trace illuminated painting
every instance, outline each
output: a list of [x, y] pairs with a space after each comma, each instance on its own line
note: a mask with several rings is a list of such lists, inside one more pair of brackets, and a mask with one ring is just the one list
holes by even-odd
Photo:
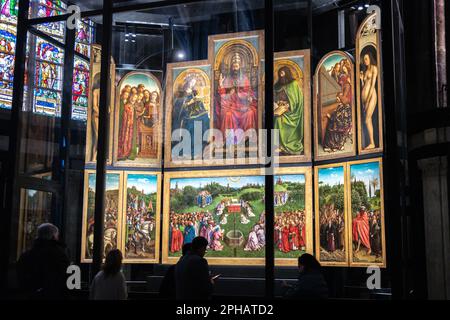
[[[104, 225], [104, 242], [103, 257], [105, 257], [110, 250], [118, 248], [121, 230], [119, 217], [122, 206], [122, 173], [109, 171], [106, 175], [105, 200]], [[85, 177], [84, 201], [83, 210], [83, 220], [82, 239], [81, 262], [90, 262], [93, 257], [94, 225], [95, 199], [95, 193], [96, 183], [95, 170], [85, 170]]]
[[167, 195], [164, 199], [163, 263], [175, 263], [180, 257], [183, 244], [191, 242], [197, 236], [204, 236], [208, 241], [208, 250], [206, 256], [210, 264], [233, 265], [238, 264], [242, 265], [263, 264], [265, 253], [265, 228], [264, 187], [265, 179], [257, 169], [246, 170], [177, 172], [167, 172], [164, 177], [165, 185], [164, 194]]
[[352, 246], [350, 262], [352, 266], [370, 266], [374, 265], [385, 266], [386, 251], [385, 253], [384, 225], [383, 186], [382, 179], [382, 161], [380, 159], [351, 162], [348, 165], [351, 184], [351, 193], [350, 197], [351, 211], [351, 218], [350, 222], [351, 226], [350, 238], [349, 240]]
[[356, 42], [356, 72], [358, 76], [357, 83], [358, 126], [359, 128], [358, 133], [359, 143], [358, 148], [360, 154], [365, 154], [381, 152], [383, 149], [383, 121], [382, 116], [383, 112], [382, 99], [382, 73], [380, 43], [380, 32], [376, 27], [376, 13], [373, 13], [364, 20], [357, 33]]
[[298, 262], [298, 257], [305, 253], [313, 254], [313, 225], [312, 214], [312, 177], [310, 168], [278, 168], [274, 180], [274, 209], [275, 213], [274, 222], [274, 233], [275, 261], [276, 265], [287, 266], [297, 266]]
[[[166, 136], [165, 158], [167, 166], [175, 166], [179, 165], [184, 166], [196, 164], [196, 160], [202, 160], [204, 151], [207, 146], [208, 140], [204, 139], [207, 131], [210, 127], [211, 112], [210, 99], [211, 101], [210, 66], [207, 61], [194, 61], [192, 62], [185, 62], [168, 64], [167, 70], [166, 89]], [[177, 145], [186, 138], [185, 134], [189, 134], [190, 141], [186, 149], [182, 148], [180, 152]]]
[[158, 192], [160, 184], [160, 174], [151, 174], [144, 172], [126, 172], [125, 175], [123, 202], [124, 200], [123, 215], [123, 235], [122, 248], [125, 262], [136, 263], [155, 263], [159, 262], [159, 243], [160, 209], [160, 193]]
[[115, 114], [114, 155], [114, 166], [148, 167], [160, 165], [162, 146], [161, 132], [162, 126], [162, 91], [158, 79], [150, 73], [134, 71], [127, 74], [122, 78], [117, 87], [117, 94]]
[[351, 56], [344, 52], [340, 51], [333, 51], [322, 58], [317, 67], [314, 79], [314, 112], [315, 124], [314, 128], [315, 138], [315, 160], [319, 160], [334, 159], [356, 155], [355, 123], [354, 84], [354, 67]]
[[209, 36], [209, 57], [213, 71], [212, 92], [213, 102], [212, 123], [211, 127], [220, 131], [222, 135], [222, 144], [214, 144], [214, 154], [220, 154], [225, 152], [225, 148], [244, 147], [246, 154], [256, 155], [258, 151], [257, 130], [262, 128], [262, 103], [264, 95], [262, 84], [262, 73], [260, 69], [261, 61], [264, 56], [264, 34], [260, 31]]
[[315, 214], [316, 220], [315, 224], [316, 244], [315, 242], [316, 257], [322, 265], [329, 266], [348, 266], [347, 224], [346, 183], [346, 168], [345, 164], [333, 164], [331, 165], [321, 166], [315, 167]]
[[[96, 162], [98, 141], [98, 126], [100, 106], [100, 89], [101, 67], [101, 46], [95, 44], [91, 46], [91, 56], [89, 80], [89, 89], [87, 113], [86, 141], [85, 164], [93, 164]], [[115, 101], [115, 63], [111, 57], [110, 72], [110, 104], [107, 109], [109, 114], [109, 124], [108, 128], [110, 136], [113, 136], [113, 126], [114, 120], [112, 107]], [[107, 157], [107, 162], [111, 164], [112, 156], [113, 139], [109, 139], [109, 145]]]
[[280, 157], [280, 162], [299, 162], [311, 160], [310, 122], [310, 50], [304, 50], [302, 51], [295, 51], [275, 53], [274, 72], [274, 128], [279, 130], [279, 139], [276, 150]]

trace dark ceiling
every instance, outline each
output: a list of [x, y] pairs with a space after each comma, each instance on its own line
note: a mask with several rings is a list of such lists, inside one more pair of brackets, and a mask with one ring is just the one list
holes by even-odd
[[[339, 4], [343, 3], [356, 2], [355, 0], [312, 0], [313, 6], [314, 11], [326, 11], [335, 8]], [[101, 9], [102, 7], [103, 0], [71, 0], [71, 2], [80, 6], [84, 10], [88, 10]], [[117, 5], [121, 5], [140, 4], [161, 1], [159, 0], [115, 0]], [[301, 2], [307, 2], [307, 0], [303, 1], [295, 0], [285, 0], [281, 1], [275, 1], [275, 6], [278, 3], [289, 4], [293, 5], [293, 4]], [[246, 0], [247, 6], [253, 2], [257, 3], [259, 0]], [[233, 3], [235, 0], [229, 0], [225, 2]], [[217, 2], [223, 2], [222, 0]]]

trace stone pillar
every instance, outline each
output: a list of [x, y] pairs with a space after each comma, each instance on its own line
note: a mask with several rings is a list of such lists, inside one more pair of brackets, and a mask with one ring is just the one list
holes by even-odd
[[449, 218], [447, 168], [447, 157], [433, 157], [435, 158], [422, 159], [417, 162], [422, 172], [423, 191], [424, 218], [426, 259], [428, 291], [428, 299], [450, 300], [450, 231]]

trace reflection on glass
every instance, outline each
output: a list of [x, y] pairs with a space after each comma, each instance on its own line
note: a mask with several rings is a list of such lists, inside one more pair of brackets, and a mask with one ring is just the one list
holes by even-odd
[[20, 224], [18, 244], [18, 254], [19, 254], [31, 248], [33, 242], [37, 235], [37, 229], [40, 224], [52, 221], [51, 209], [52, 201], [52, 194], [53, 193], [29, 189], [21, 189], [20, 210]]

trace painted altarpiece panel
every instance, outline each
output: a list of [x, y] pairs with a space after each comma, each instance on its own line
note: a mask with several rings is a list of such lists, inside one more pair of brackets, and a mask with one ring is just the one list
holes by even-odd
[[116, 96], [115, 111], [113, 165], [117, 167], [158, 167], [161, 165], [162, 151], [162, 127], [163, 121], [162, 102], [163, 92], [159, 81], [151, 72], [137, 71], [132, 71], [123, 76], [118, 85], [116, 91]]
[[322, 160], [335, 159], [353, 156], [356, 154], [356, 123], [354, 89], [354, 66], [352, 57], [348, 54], [342, 51], [332, 51], [323, 57], [317, 66], [314, 78], [314, 146], [315, 160]]
[[122, 234], [121, 247], [124, 257], [124, 263], [159, 263], [160, 228], [161, 174], [148, 172], [136, 171], [124, 171], [124, 178], [123, 199], [122, 220]]
[[[122, 208], [123, 172], [119, 171], [107, 171], [106, 177], [105, 200], [104, 225], [104, 245], [103, 256], [105, 257], [110, 250], [120, 248], [121, 230], [121, 221], [120, 216]], [[93, 253], [94, 227], [95, 198], [96, 178], [96, 174], [95, 170], [85, 170], [84, 183], [83, 210], [82, 231], [81, 262], [92, 263]]]
[[311, 159], [311, 115], [310, 54], [310, 50], [300, 50], [296, 51], [274, 53], [274, 128], [280, 130], [278, 150], [280, 163], [288, 163], [309, 162]]
[[315, 167], [315, 247], [316, 257], [323, 266], [349, 266], [349, 261], [348, 238], [347, 234], [349, 229], [347, 210], [347, 189], [346, 163], [334, 164]]
[[[86, 141], [86, 158], [85, 163], [88, 165], [92, 165], [96, 163], [97, 152], [98, 122], [99, 113], [100, 91], [101, 63], [101, 46], [96, 44], [91, 45], [91, 51], [90, 72], [89, 81], [87, 118]], [[110, 106], [108, 107], [109, 119], [109, 136], [113, 136], [114, 118], [113, 108], [115, 101], [115, 64], [112, 57], [111, 59], [110, 74]], [[107, 157], [107, 162], [111, 164], [112, 158], [112, 153], [113, 139], [109, 139], [109, 143]]]
[[275, 214], [274, 223], [275, 266], [298, 266], [298, 257], [304, 253], [313, 254], [314, 243], [313, 242], [313, 231], [312, 178], [311, 167], [285, 167], [281, 168], [277, 168], [274, 177], [274, 210]]
[[[165, 106], [166, 110], [165, 141], [165, 166], [170, 167], [205, 165], [208, 161], [207, 157], [203, 157], [207, 152], [208, 143], [207, 130], [210, 129], [211, 113], [211, 83], [210, 78], [211, 72], [211, 68], [207, 60], [167, 64], [166, 89], [166, 102]], [[190, 141], [190, 153], [186, 154], [176, 154], [176, 145], [183, 139], [181, 136], [182, 132], [189, 133]], [[202, 143], [196, 143], [198, 141]]]
[[350, 266], [359, 267], [366, 267], [374, 265], [386, 268], [385, 228], [384, 209], [384, 193], [382, 175], [382, 158], [350, 162], [347, 169], [349, 185], [352, 191], [348, 193], [349, 223], [351, 228], [348, 233], [349, 237], [349, 243], [351, 247], [350, 260]]
[[211, 64], [213, 76], [211, 83], [212, 101], [211, 127], [220, 131], [222, 135], [222, 141], [218, 142], [216, 139], [211, 151], [214, 158], [220, 158], [231, 152], [237, 159], [227, 159], [224, 164], [242, 164], [255, 163], [259, 151], [258, 130], [262, 128], [262, 114], [264, 94], [263, 85], [263, 74], [261, 62], [264, 58], [264, 31], [246, 32], [216, 35], [208, 37], [208, 56]]
[[359, 154], [365, 154], [378, 153], [383, 151], [383, 124], [382, 71], [381, 48], [381, 40], [380, 31], [376, 26], [377, 13], [373, 13], [367, 17], [359, 27], [356, 38], [356, 74], [358, 75], [357, 84], [358, 131], [358, 148]]

